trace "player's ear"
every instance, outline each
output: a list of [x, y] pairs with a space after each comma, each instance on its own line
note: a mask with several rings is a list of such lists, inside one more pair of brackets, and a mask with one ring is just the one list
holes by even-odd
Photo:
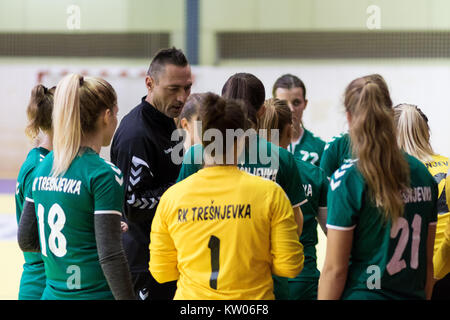
[[181, 128], [187, 130], [188, 126], [188, 122], [186, 118], [182, 118], [180, 121], [180, 124]]
[[102, 123], [107, 126], [111, 120], [111, 119], [113, 115], [112, 110], [108, 108], [109, 109], [105, 109], [105, 112], [104, 110], [102, 117], [101, 115], [102, 119]]
[[352, 117], [350, 113], [350, 112], [347, 111], [346, 114], [347, 121], [350, 128]]
[[145, 78], [145, 83], [148, 90], [148, 91], [152, 91], [154, 87], [155, 83], [154, 79], [148, 75]]
[[308, 104], [308, 100], [306, 98], [305, 100], [305, 106], [304, 108], [305, 110]]

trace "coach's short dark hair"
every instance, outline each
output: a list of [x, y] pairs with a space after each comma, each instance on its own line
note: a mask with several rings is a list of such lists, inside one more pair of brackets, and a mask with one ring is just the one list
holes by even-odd
[[182, 51], [174, 47], [170, 48], [162, 49], [157, 52], [153, 58], [148, 70], [147, 75], [157, 80], [159, 75], [164, 69], [167, 64], [170, 64], [181, 67], [184, 67], [188, 65], [188, 61], [186, 57]]

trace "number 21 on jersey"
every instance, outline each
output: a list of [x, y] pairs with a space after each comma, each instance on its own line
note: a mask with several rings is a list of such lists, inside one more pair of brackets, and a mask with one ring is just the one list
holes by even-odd
[[[409, 236], [410, 230], [408, 222], [405, 218], [399, 217], [396, 223], [392, 226], [390, 234], [391, 239], [395, 239], [400, 231], [400, 237], [399, 239], [393, 255], [386, 267], [387, 271], [390, 275], [394, 275], [402, 270], [407, 267], [406, 261], [402, 257], [409, 240]], [[412, 227], [412, 235], [411, 254], [410, 265], [411, 269], [417, 269], [419, 264], [418, 257], [419, 259], [419, 250], [421, 226], [422, 219], [419, 214], [415, 214], [411, 227]]]
[[63, 210], [59, 205], [55, 203], [51, 207], [49, 211], [48, 216], [47, 222], [50, 228], [50, 233], [48, 239], [48, 243], [45, 234], [45, 225], [44, 216], [45, 210], [42, 204], [38, 204], [38, 217], [39, 231], [41, 247], [41, 253], [47, 257], [47, 242], [49, 250], [56, 256], [59, 257], [63, 257], [67, 252], [66, 245], [67, 247], [67, 242], [65, 237], [62, 233], [66, 220], [65, 214]]

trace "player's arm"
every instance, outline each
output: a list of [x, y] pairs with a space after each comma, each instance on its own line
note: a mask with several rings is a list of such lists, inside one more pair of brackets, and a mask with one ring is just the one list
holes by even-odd
[[122, 146], [122, 148], [126, 148], [126, 152], [117, 152], [117, 159], [115, 164], [121, 169], [124, 174], [125, 190], [125, 197], [126, 217], [129, 221], [134, 222], [148, 221], [152, 218], [160, 199], [161, 195], [174, 183], [169, 183], [165, 185], [160, 185], [155, 177], [159, 174], [157, 164], [158, 166], [157, 155], [163, 151], [158, 149], [150, 142], [136, 139], [128, 142], [127, 146]]
[[357, 177], [354, 171], [350, 175], [347, 171], [352, 165], [345, 168], [341, 168], [338, 176], [334, 175], [331, 178], [330, 184], [327, 195], [327, 244], [325, 260], [319, 281], [318, 294], [318, 299], [323, 300], [327, 300], [340, 299], [344, 290], [348, 274], [348, 269], [352, 247], [355, 227], [358, 220], [358, 214], [361, 209], [360, 204], [363, 197], [363, 188], [358, 188], [358, 180], [354, 178]]
[[18, 230], [18, 243], [21, 250], [25, 252], [40, 252], [39, 238], [37, 220], [35, 212], [35, 208], [34, 203], [32, 199], [26, 198], [21, 216], [19, 223]]
[[131, 276], [128, 264], [122, 244], [121, 235], [121, 215], [113, 213], [104, 213], [100, 214], [95, 214], [94, 218], [95, 234], [100, 265], [110, 288], [116, 300], [136, 300], [132, 284]]
[[295, 220], [297, 224], [297, 233], [299, 237], [302, 233], [303, 225], [303, 220], [304, 220], [302, 211], [300, 206], [306, 205], [308, 201], [304, 192], [302, 181], [301, 177], [298, 171], [296, 162], [293, 155], [289, 153], [286, 153], [286, 166], [283, 166], [279, 169], [284, 171], [280, 175], [280, 180], [276, 182], [278, 182], [285, 192], [290, 201], [292, 205]]
[[323, 269], [319, 281], [318, 296], [318, 300], [336, 300], [340, 299], [346, 283], [347, 277], [350, 254], [353, 240], [353, 230], [340, 230], [328, 228], [327, 239], [327, 244], [326, 255]]
[[294, 215], [297, 226], [297, 233], [299, 237], [302, 233], [303, 225], [303, 214], [301, 210], [300, 206], [298, 206], [293, 208]]
[[329, 185], [329, 181], [325, 173], [322, 169], [320, 169], [321, 175], [321, 179], [322, 181], [320, 186], [319, 205], [316, 219], [317, 219], [318, 222], [325, 235], [327, 235], [327, 229], [326, 225], [328, 213], [327, 202], [327, 198]]
[[95, 236], [100, 265], [111, 290], [116, 300], [132, 300], [136, 299], [133, 288], [128, 262], [123, 248], [121, 235], [122, 233], [121, 223], [122, 213], [122, 202], [124, 193], [123, 184], [123, 178], [119, 169], [111, 165], [111, 169], [102, 167], [92, 180], [92, 186], [94, 201], [94, 220]]
[[335, 147], [334, 138], [333, 140], [329, 142], [325, 145], [324, 150], [321, 156], [320, 164], [320, 168], [324, 171], [327, 177], [331, 177], [335, 170], [339, 168], [338, 160], [337, 159], [337, 151]]
[[433, 258], [434, 266], [434, 272], [435, 270], [434, 277], [436, 279], [441, 279], [447, 275], [450, 271], [450, 222], [447, 222], [447, 227], [444, 234], [444, 240], [438, 249], [436, 253]]
[[164, 196], [163, 196], [155, 214], [152, 224], [150, 236], [150, 256], [149, 269], [153, 277], [160, 283], [178, 280], [179, 276], [177, 253], [172, 237], [169, 233], [167, 223], [165, 220], [164, 215], [170, 210], [166, 204]]
[[427, 248], [427, 272], [426, 283], [425, 287], [426, 299], [429, 300], [431, 299], [434, 283], [434, 275], [433, 277], [434, 271], [433, 260], [434, 246], [436, 230], [436, 223], [430, 223], [428, 227]]
[[272, 266], [272, 273], [278, 276], [292, 278], [297, 276], [303, 268], [304, 258], [303, 245], [299, 242], [298, 225], [295, 220], [293, 211], [289, 200], [283, 190], [279, 186], [272, 197], [267, 197], [271, 209], [273, 213], [271, 224], [271, 252], [273, 261]]
[[317, 220], [321, 228], [325, 235], [327, 235], [327, 229], [326, 225], [327, 217], [327, 207], [319, 207], [318, 209], [318, 213]]

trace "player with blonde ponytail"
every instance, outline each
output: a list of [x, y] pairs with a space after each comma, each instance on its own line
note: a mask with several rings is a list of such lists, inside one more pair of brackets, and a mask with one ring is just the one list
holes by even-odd
[[[395, 117], [395, 121], [398, 133], [397, 140], [400, 147], [409, 154], [422, 161], [434, 178], [439, 187], [438, 206], [438, 219], [434, 249], [435, 258], [440, 247], [444, 245], [446, 235], [445, 235], [447, 227], [450, 221], [450, 214], [448, 205], [449, 199], [446, 199], [446, 180], [448, 169], [449, 158], [435, 153], [430, 142], [430, 130], [427, 117], [418, 106], [407, 104], [400, 104], [394, 107]], [[432, 299], [447, 299], [450, 295], [450, 275], [447, 276], [434, 284]], [[434, 267], [435, 274], [439, 274], [439, 264], [435, 262]]]
[[117, 102], [116, 93], [109, 83], [102, 79], [71, 74], [64, 77], [58, 84], [55, 94], [53, 113], [54, 150], [43, 160], [36, 173], [31, 192], [25, 203], [19, 226], [18, 237], [19, 245], [23, 251], [41, 251], [46, 271], [47, 281], [42, 299], [78, 299], [89, 300], [116, 299], [135, 299], [127, 261], [122, 247], [121, 232], [122, 201], [124, 195], [123, 178], [119, 169], [99, 156], [101, 147], [109, 145], [117, 125]]
[[319, 282], [318, 299], [430, 299], [433, 282], [433, 247], [437, 216], [437, 184], [422, 163], [414, 157], [402, 152], [398, 146], [391, 99], [384, 79], [377, 74], [355, 79], [346, 87], [344, 104], [349, 124], [349, 132], [354, 161], [344, 164], [332, 175], [328, 194], [327, 239], [327, 248], [325, 262]]

